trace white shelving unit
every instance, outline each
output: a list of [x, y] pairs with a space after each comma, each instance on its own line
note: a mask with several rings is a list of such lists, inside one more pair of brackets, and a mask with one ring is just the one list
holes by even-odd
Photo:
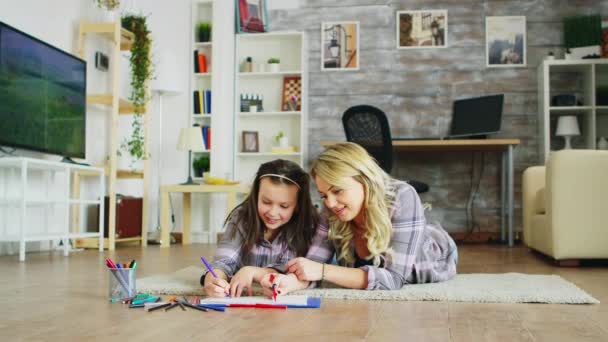
[[[238, 34], [236, 38], [235, 83], [235, 144], [234, 178], [245, 184], [250, 184], [260, 164], [279, 158], [290, 160], [304, 166], [307, 146], [306, 131], [308, 99], [308, 78], [305, 33], [289, 31], [253, 34]], [[296, 76], [301, 77], [300, 108], [296, 111], [289, 111], [282, 106], [282, 99], [284, 78]], [[263, 110], [256, 112], [241, 111], [241, 94], [257, 94], [263, 96]], [[242, 131], [251, 131], [258, 132], [259, 152], [243, 152]], [[272, 153], [272, 147], [277, 146], [274, 138], [281, 130], [289, 139], [289, 145], [295, 148], [294, 153]], [[270, 72], [267, 62], [269, 58], [280, 58], [280, 72]], [[252, 72], [247, 72], [244, 68], [244, 63], [248, 56], [252, 58]]]
[[[192, 2], [191, 21], [191, 32], [190, 75], [191, 73], [189, 98], [191, 99], [189, 106], [191, 110], [189, 125], [209, 126], [211, 131], [213, 116], [213, 107], [207, 114], [202, 107], [199, 114], [194, 112], [194, 102], [195, 100], [194, 91], [211, 91], [211, 104], [214, 103], [213, 98], [214, 94], [212, 90], [213, 88], [212, 80], [213, 76], [212, 67], [214, 57], [213, 40], [214, 24], [213, 20], [214, 4], [214, 0], [196, 0]], [[201, 22], [208, 22], [212, 24], [212, 34], [211, 41], [207, 42], [202, 42], [198, 41], [197, 26]], [[196, 72], [195, 67], [195, 58], [194, 51], [204, 54], [206, 58], [207, 68], [207, 72]], [[213, 148], [208, 148], [206, 151], [193, 153], [192, 157], [192, 161], [204, 155], [211, 157]], [[192, 177], [195, 181], [202, 182], [202, 177]], [[188, 166], [192, 169], [192, 164]]]
[[[105, 178], [104, 169], [87, 166], [20, 157], [10, 158], [0, 158], [0, 218], [0, 241], [8, 241], [19, 242], [19, 261], [25, 261], [25, 243], [30, 241], [63, 240], [64, 256], [69, 254], [69, 246], [68, 239], [87, 238], [99, 238], [99, 250], [103, 252], [103, 241]], [[81, 232], [81, 227], [70, 227], [70, 209], [82, 211], [81, 205], [99, 205], [100, 210], [98, 232]], [[98, 183], [95, 199], [83, 199], [71, 196], [73, 192], [71, 179], [75, 172], [84, 172], [97, 175]], [[37, 207], [43, 211], [44, 224], [37, 225], [32, 221], [35, 217], [29, 211]], [[42, 184], [34, 182], [39, 178], [43, 179]], [[53, 223], [60, 228], [53, 229]]]
[[[603, 136], [608, 137], [608, 106], [597, 105], [597, 97], [596, 90], [599, 85], [608, 86], [608, 59], [588, 59], [586, 60], [561, 60], [543, 61], [537, 69], [539, 92], [539, 155], [543, 163], [547, 161], [551, 150], [563, 149], [563, 138], [554, 136], [558, 117], [565, 115], [576, 115], [582, 135], [573, 139], [573, 149], [595, 149], [598, 137]], [[553, 95], [568, 94], [576, 95], [580, 105], [572, 106], [552, 106]]]

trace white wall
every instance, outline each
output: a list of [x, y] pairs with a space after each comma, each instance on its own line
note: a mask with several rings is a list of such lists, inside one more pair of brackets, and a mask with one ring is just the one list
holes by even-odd
[[[149, 231], [155, 231], [157, 226], [159, 184], [176, 184], [186, 180], [188, 169], [188, 155], [175, 148], [180, 128], [189, 125], [190, 102], [189, 87], [191, 27], [190, 22], [191, 0], [148, 0], [144, 1], [126, 0], [121, 3], [121, 12], [132, 12], [148, 16], [148, 25], [153, 41], [153, 59], [157, 67], [169, 65], [174, 79], [181, 87], [179, 95], [163, 97], [162, 146], [159, 145], [160, 126], [158, 93], [154, 93], [147, 114], [151, 115], [150, 166], [152, 171], [150, 184]], [[92, 0], [56, 0], [52, 2], [33, 0], [0, 0], [0, 20], [71, 53], [76, 54], [78, 23], [82, 18], [95, 19], [97, 13]], [[92, 164], [103, 164], [108, 153], [108, 111], [90, 105], [87, 109], [87, 133], [86, 162]], [[97, 93], [107, 91], [109, 86], [108, 74], [95, 69], [92, 62], [95, 51], [110, 52], [107, 41], [87, 38], [86, 58], [89, 63], [87, 70], [87, 91]], [[214, 171], [221, 175], [232, 170], [232, 134], [227, 134], [217, 155], [228, 157], [214, 161]], [[122, 180], [118, 182], [117, 192], [128, 195], [140, 196], [142, 192], [141, 181]], [[193, 206], [193, 237], [196, 242], [197, 232], [204, 223], [197, 207]], [[231, 73], [224, 73], [219, 86], [229, 97], [233, 89]], [[222, 108], [228, 115], [220, 122], [214, 121], [214, 128], [217, 122], [222, 129], [232, 127], [232, 108]], [[175, 227], [181, 227], [181, 201], [173, 195], [173, 206], [176, 220]], [[224, 208], [213, 206], [212, 225], [219, 226], [223, 220]], [[130, 132], [130, 116], [121, 116], [120, 140]], [[53, 160], [62, 159], [57, 156], [19, 150], [17, 154]], [[234, 27], [230, 12], [215, 26], [226, 30]], [[129, 92], [129, 76], [123, 73], [121, 83], [121, 95], [127, 97]], [[128, 58], [126, 54], [121, 61], [121, 70], [129, 70]], [[222, 11], [234, 11], [234, 6], [226, 3], [220, 3]], [[233, 32], [222, 32], [219, 39], [233, 39]], [[160, 155], [162, 162], [162, 174], [159, 182], [157, 169]], [[159, 63], [159, 58], [168, 56], [173, 59], [170, 63]], [[232, 62], [228, 58], [225, 67], [232, 73]], [[225, 53], [230, 54], [233, 49], [229, 41]], [[207, 205], [205, 201], [195, 201], [194, 205]], [[0, 247], [0, 254], [6, 251], [6, 245]], [[220, 142], [219, 135], [215, 134], [214, 141]], [[286, 1], [287, 6], [298, 1]], [[227, 103], [232, 104], [232, 98]]]

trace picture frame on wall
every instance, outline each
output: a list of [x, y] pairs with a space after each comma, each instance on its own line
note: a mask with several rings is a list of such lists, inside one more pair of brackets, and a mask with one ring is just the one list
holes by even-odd
[[489, 16], [485, 18], [486, 32], [486, 67], [526, 67], [526, 16]]
[[253, 33], [268, 32], [268, 19], [266, 5], [266, 0], [235, 0], [236, 4], [236, 16], [237, 32], [239, 33], [244, 32]]
[[396, 26], [397, 48], [402, 49], [439, 48], [444, 48], [448, 46], [448, 14], [447, 10], [417, 10], [413, 11], [396, 11]]
[[332, 70], [337, 71], [354, 71], [359, 70], [360, 53], [359, 44], [359, 22], [355, 21], [345, 21], [341, 22], [323, 22], [321, 25], [321, 45], [322, 49], [321, 58], [321, 70], [324, 71]]
[[259, 152], [259, 135], [257, 131], [242, 131], [242, 152]]

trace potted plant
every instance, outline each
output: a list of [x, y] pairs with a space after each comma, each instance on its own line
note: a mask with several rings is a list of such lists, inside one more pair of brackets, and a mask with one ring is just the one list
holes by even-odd
[[99, 20], [102, 22], [110, 22], [115, 20], [115, 15], [116, 11], [120, 5], [120, 0], [94, 0], [96, 7], [100, 10], [99, 15]]
[[201, 42], [209, 42], [211, 39], [211, 31], [212, 27], [211, 23], [207, 22], [201, 22], [197, 24], [197, 29], [198, 41]]
[[280, 60], [281, 59], [272, 57], [268, 61], [269, 67], [269, 71], [272, 72], [279, 72], [280, 70]]
[[279, 147], [285, 149], [289, 147], [288, 144], [288, 137], [283, 133], [285, 132], [281, 131], [275, 136], [275, 140], [279, 145]]
[[[121, 150], [128, 153], [132, 157], [131, 165], [141, 160], [147, 159], [149, 156], [145, 148], [145, 139], [143, 133], [142, 114], [144, 114], [146, 104], [149, 98], [147, 84], [152, 76], [152, 64], [150, 56], [151, 41], [147, 27], [145, 16], [130, 14], [122, 18], [122, 26], [134, 34], [134, 42], [131, 47], [130, 63], [132, 75], [131, 84], [131, 94], [129, 98], [132, 102], [134, 107], [134, 111], [131, 135], [123, 140], [121, 144]], [[119, 157], [122, 152], [118, 151]]]
[[209, 171], [210, 169], [210, 157], [207, 155], [202, 155], [202, 156], [195, 158], [195, 159], [192, 166], [194, 171], [194, 176], [197, 177], [202, 177], [204, 173]]

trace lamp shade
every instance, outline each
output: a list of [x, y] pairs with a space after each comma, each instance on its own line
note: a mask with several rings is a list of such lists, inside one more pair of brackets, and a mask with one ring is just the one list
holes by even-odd
[[198, 152], [206, 151], [203, 144], [203, 138], [202, 131], [201, 127], [191, 127], [187, 128], [181, 128], [177, 146], [178, 150]]
[[556, 132], [556, 136], [576, 136], [580, 135], [580, 132], [576, 116], [559, 116]]

